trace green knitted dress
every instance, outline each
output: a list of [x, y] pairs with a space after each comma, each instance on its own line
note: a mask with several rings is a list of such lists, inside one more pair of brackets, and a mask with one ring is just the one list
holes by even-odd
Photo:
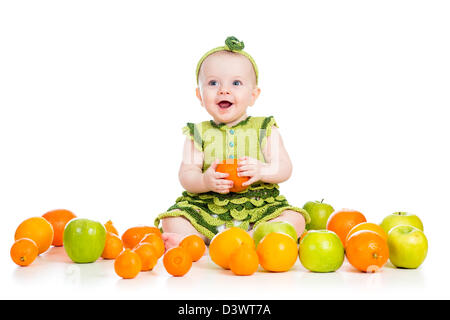
[[[225, 228], [237, 226], [247, 231], [261, 222], [270, 220], [278, 216], [285, 210], [292, 210], [298, 212], [304, 216], [306, 223], [310, 221], [308, 213], [303, 209], [289, 205], [285, 197], [279, 193], [279, 185], [262, 182], [255, 182], [245, 190], [237, 193], [231, 192], [227, 194], [222, 194], [211, 191], [197, 194], [185, 191], [166, 212], [159, 214], [155, 220], [155, 226], [159, 227], [162, 218], [181, 216], [189, 220], [194, 227], [202, 234], [211, 239], [219, 232]], [[246, 156], [265, 162], [262, 151], [273, 126], [278, 127], [273, 117], [249, 117], [234, 126], [230, 127], [224, 124], [216, 124], [213, 120], [201, 122], [197, 124], [189, 123], [183, 128], [183, 133], [193, 140], [195, 147], [204, 153], [203, 172], [207, 170], [214, 160], [236, 159]]]

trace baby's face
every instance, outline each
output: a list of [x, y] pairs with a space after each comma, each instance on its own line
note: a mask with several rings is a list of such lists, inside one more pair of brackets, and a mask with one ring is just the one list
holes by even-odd
[[207, 57], [202, 64], [199, 74], [199, 86], [196, 91], [201, 104], [214, 119], [215, 123], [224, 123], [233, 125], [243, 120], [247, 117], [246, 112], [247, 108], [253, 105], [259, 95], [260, 90], [256, 85], [256, 76], [251, 62], [244, 55], [227, 52], [217, 52]]

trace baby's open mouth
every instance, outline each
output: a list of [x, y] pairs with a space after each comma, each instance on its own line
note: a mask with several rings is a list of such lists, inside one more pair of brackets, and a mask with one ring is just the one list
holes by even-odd
[[218, 105], [221, 109], [226, 109], [232, 106], [232, 103], [229, 101], [223, 100], [219, 102]]

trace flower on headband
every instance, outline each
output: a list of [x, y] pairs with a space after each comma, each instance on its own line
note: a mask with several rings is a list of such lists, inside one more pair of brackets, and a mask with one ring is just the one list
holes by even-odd
[[236, 37], [232, 36], [230, 37], [228, 37], [225, 41], [225, 45], [232, 51], [241, 51], [243, 50], [245, 46], [243, 41], [239, 41]]

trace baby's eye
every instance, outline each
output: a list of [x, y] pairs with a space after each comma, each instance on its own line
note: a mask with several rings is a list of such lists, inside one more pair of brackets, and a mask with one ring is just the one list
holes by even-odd
[[215, 86], [219, 83], [215, 80], [210, 80], [212, 81], [209, 81], [208, 85], [213, 86]]
[[238, 86], [242, 85], [242, 82], [239, 80], [234, 80], [233, 83], [234, 86]]

